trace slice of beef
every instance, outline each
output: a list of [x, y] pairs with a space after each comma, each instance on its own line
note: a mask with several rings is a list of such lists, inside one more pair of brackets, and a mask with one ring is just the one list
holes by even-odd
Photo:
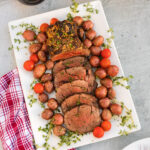
[[89, 89], [88, 83], [87, 81], [81, 80], [76, 80], [70, 83], [66, 83], [61, 86], [60, 87], [56, 89], [56, 98], [58, 102], [59, 103], [60, 103], [65, 99], [70, 96], [77, 93], [92, 93], [92, 91], [90, 87]]
[[68, 130], [80, 133], [85, 133], [93, 131], [94, 128], [100, 125], [101, 120], [99, 108], [93, 106], [87, 105], [80, 105], [82, 106], [78, 106], [74, 108], [69, 111], [66, 112], [64, 116], [64, 123], [66, 127]]
[[86, 76], [86, 69], [83, 67], [72, 67], [74, 68], [65, 69], [61, 71], [56, 74], [54, 80], [54, 84], [55, 88], [57, 88], [63, 84], [69, 82], [71, 82], [75, 80], [85, 80]]
[[91, 105], [97, 107], [98, 107], [97, 100], [97, 98], [89, 94], [85, 94], [84, 93], [80, 94], [76, 94], [72, 96], [69, 97], [62, 102], [61, 107], [63, 113], [64, 113], [73, 108], [74, 107], [84, 104]]
[[90, 50], [88, 49], [75, 49], [73, 50], [72, 50], [68, 52], [63, 52], [53, 56], [51, 59], [53, 61], [63, 60], [69, 58], [71, 58], [77, 56], [89, 56], [90, 54]]
[[87, 75], [85, 81], [87, 81], [89, 86], [89, 90], [93, 92], [94, 92], [97, 86], [97, 81], [96, 83], [95, 75], [93, 73], [92, 69], [88, 69], [87, 71]]
[[71, 58], [64, 60], [60, 61], [54, 65], [53, 72], [54, 77], [56, 74], [57, 73], [62, 70], [73, 67], [82, 67], [82, 66], [86, 68], [86, 69], [91, 68], [89, 63], [87, 59], [87, 58], [79, 56]]

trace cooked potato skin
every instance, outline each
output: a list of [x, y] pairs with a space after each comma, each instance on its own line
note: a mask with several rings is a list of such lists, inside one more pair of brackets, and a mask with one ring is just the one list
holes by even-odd
[[38, 42], [42, 43], [46, 42], [47, 38], [45, 34], [41, 32], [41, 33], [38, 34], [37, 37]]
[[81, 40], [85, 39], [84, 38], [84, 35], [85, 33], [83, 29], [84, 28], [79, 28], [78, 30], [78, 34]]
[[46, 108], [42, 113], [41, 115], [43, 119], [48, 120], [52, 118], [53, 114], [53, 113], [50, 109]]
[[98, 67], [100, 63], [100, 60], [98, 56], [91, 56], [90, 60], [90, 64], [94, 67]]
[[108, 109], [103, 109], [102, 114], [101, 113], [102, 118], [104, 121], [108, 121], [111, 120], [112, 116], [111, 111]]
[[106, 77], [107, 75], [106, 71], [104, 71], [106, 70], [102, 68], [98, 68], [95, 72], [95, 74], [98, 78], [102, 79]]
[[79, 25], [80, 27], [83, 22], [83, 18], [80, 16], [75, 16], [73, 19], [74, 22], [77, 23], [78, 27]]
[[110, 109], [112, 113], [112, 114], [117, 115], [121, 115], [122, 113], [122, 107], [118, 104], [111, 104]]
[[62, 125], [64, 121], [64, 119], [62, 115], [63, 114], [58, 113], [54, 115], [52, 119], [52, 124], [57, 125]]
[[49, 70], [53, 68], [54, 66], [54, 62], [50, 60], [48, 60], [45, 65], [47, 66], [45, 67]]
[[109, 88], [111, 89], [108, 89], [108, 96], [110, 99], [114, 99], [116, 97], [116, 93], [114, 89], [113, 88]]
[[83, 42], [86, 47], [89, 48], [92, 46], [92, 42], [88, 39], [85, 39]]
[[38, 53], [38, 57], [40, 61], [45, 62], [47, 59], [46, 55], [44, 51], [40, 50]]
[[44, 73], [45, 73], [46, 69], [45, 65], [43, 64], [37, 64], [34, 69], [33, 72], [34, 77], [37, 78], [41, 78]]
[[42, 93], [40, 94], [39, 94], [38, 98], [40, 102], [44, 103], [47, 102], [48, 98], [48, 95], [46, 93]]
[[53, 131], [54, 135], [58, 136], [62, 136], [65, 135], [66, 131], [66, 129], [62, 126], [55, 126], [53, 129]]
[[97, 98], [101, 99], [106, 97], [107, 93], [107, 88], [103, 86], [98, 87], [95, 91], [95, 94]]
[[52, 79], [52, 74], [48, 73], [45, 73], [41, 78], [41, 82], [44, 82], [42, 83], [49, 81], [53, 80]]
[[98, 36], [94, 38], [92, 42], [93, 44], [94, 45], [99, 47], [100, 46], [104, 43], [104, 37], [102, 36]]
[[45, 81], [44, 88], [47, 93], [51, 93], [54, 89], [53, 83], [51, 81], [47, 81], [46, 83]]
[[45, 52], [49, 52], [48, 51], [46, 43], [43, 43], [41, 50]]
[[92, 29], [91, 29], [85, 32], [87, 33], [85, 33], [86, 37], [90, 40], [93, 40], [96, 36], [96, 32]]
[[84, 21], [83, 24], [83, 29], [86, 30], [92, 29], [94, 25], [92, 21], [90, 20], [86, 20], [88, 21]]
[[109, 76], [114, 77], [118, 74], [119, 70], [119, 68], [115, 65], [111, 65], [111, 66], [107, 68], [107, 72]]
[[41, 48], [43, 46], [39, 43], [33, 43], [35, 44], [31, 44], [29, 47], [29, 49], [30, 53], [37, 53]]
[[47, 106], [52, 110], [56, 110], [58, 108], [58, 104], [56, 100], [57, 99], [52, 98], [48, 100]]
[[36, 35], [34, 31], [30, 30], [26, 30], [23, 32], [23, 36], [25, 40], [30, 41], [34, 41], [36, 37]]
[[99, 100], [99, 104], [101, 108], [108, 108], [110, 106], [111, 102], [112, 101], [108, 98], [104, 98]]
[[96, 46], [91, 46], [90, 48], [91, 54], [96, 56], [100, 56], [101, 50], [101, 48]]
[[113, 84], [111, 79], [107, 78], [103, 78], [105, 79], [102, 79], [101, 78], [100, 83], [107, 88], [112, 88]]

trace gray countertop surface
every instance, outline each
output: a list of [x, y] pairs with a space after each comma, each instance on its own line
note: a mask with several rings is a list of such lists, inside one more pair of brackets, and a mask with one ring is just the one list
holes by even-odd
[[[143, 138], [150, 137], [150, 99], [150, 0], [102, 0], [102, 2], [106, 15], [109, 25], [114, 29], [115, 33], [115, 42], [122, 65], [126, 76], [131, 74], [134, 76], [134, 80], [130, 83], [132, 88], [131, 87], [131, 92], [135, 105], [140, 121], [142, 129], [135, 133], [129, 135], [116, 138], [78, 148], [80, 150], [97, 150], [101, 149], [110, 150], [121, 150], [125, 146], [136, 140]], [[68, 6], [71, 4], [70, 0], [46, 0], [39, 5], [31, 6], [27, 6], [22, 4], [16, 0], [0, 0], [0, 64], [0, 77], [16, 67], [14, 56], [12, 51], [8, 51], [8, 47], [11, 46], [10, 36], [8, 30], [8, 22], [17, 19], [41, 13]], [[78, 0], [78, 2], [85, 2], [88, 0]]]

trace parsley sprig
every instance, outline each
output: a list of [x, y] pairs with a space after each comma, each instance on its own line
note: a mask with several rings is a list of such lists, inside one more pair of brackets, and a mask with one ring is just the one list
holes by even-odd
[[130, 86], [128, 85], [126, 85], [122, 82], [124, 81], [129, 82], [132, 78], [133, 80], [133, 76], [131, 75], [130, 75], [127, 77], [122, 76], [118, 77], [113, 77], [112, 80], [114, 85], [117, 86], [117, 85], [127, 88], [125, 89], [130, 89]]
[[[40, 126], [38, 129], [38, 131], [42, 131], [43, 133], [43, 135], [42, 135], [45, 141], [45, 143], [41, 146], [43, 147], [47, 150], [49, 150], [50, 146], [48, 143], [48, 141], [50, 137], [51, 133], [52, 135], [52, 131], [54, 127], [54, 126], [51, 122], [51, 121], [47, 123], [44, 128]], [[54, 147], [53, 148], [54, 150]]]
[[75, 132], [74, 132], [67, 130], [66, 134], [62, 136], [60, 136], [60, 142], [58, 144], [59, 146], [63, 146], [65, 144], [68, 146], [72, 144], [70, 143], [77, 143], [77, 142], [82, 140], [80, 138], [82, 135]]
[[37, 102], [37, 101], [36, 97], [35, 99], [33, 95], [29, 95], [28, 98], [30, 101], [29, 103], [30, 107], [34, 106], [32, 105]]

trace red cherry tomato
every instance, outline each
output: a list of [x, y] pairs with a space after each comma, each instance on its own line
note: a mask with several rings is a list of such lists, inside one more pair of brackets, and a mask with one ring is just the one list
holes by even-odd
[[111, 56], [111, 52], [110, 49], [105, 49], [101, 52], [101, 56], [104, 58], [109, 58]]
[[100, 61], [100, 65], [102, 68], [106, 68], [110, 66], [111, 64], [110, 60], [108, 58], [104, 58]]
[[44, 86], [40, 83], [36, 83], [33, 88], [35, 93], [39, 93], [39, 94], [44, 92]]
[[104, 132], [103, 128], [99, 127], [96, 127], [93, 131], [93, 135], [98, 138], [100, 138], [104, 136]]
[[30, 60], [34, 62], [35, 63], [37, 63], [39, 60], [38, 56], [36, 55], [38, 54], [33, 54], [30, 56]]
[[26, 61], [25, 61], [23, 66], [25, 70], [30, 71], [32, 71], [34, 67], [34, 62], [32, 60], [28, 60]]
[[58, 20], [57, 18], [52, 18], [50, 22], [50, 25], [54, 25]]
[[41, 23], [40, 30], [42, 32], [46, 32], [49, 25], [47, 23], [43, 23], [42, 25]]
[[111, 128], [111, 122], [109, 121], [103, 121], [101, 125], [101, 127], [102, 127], [104, 131], [109, 131]]

